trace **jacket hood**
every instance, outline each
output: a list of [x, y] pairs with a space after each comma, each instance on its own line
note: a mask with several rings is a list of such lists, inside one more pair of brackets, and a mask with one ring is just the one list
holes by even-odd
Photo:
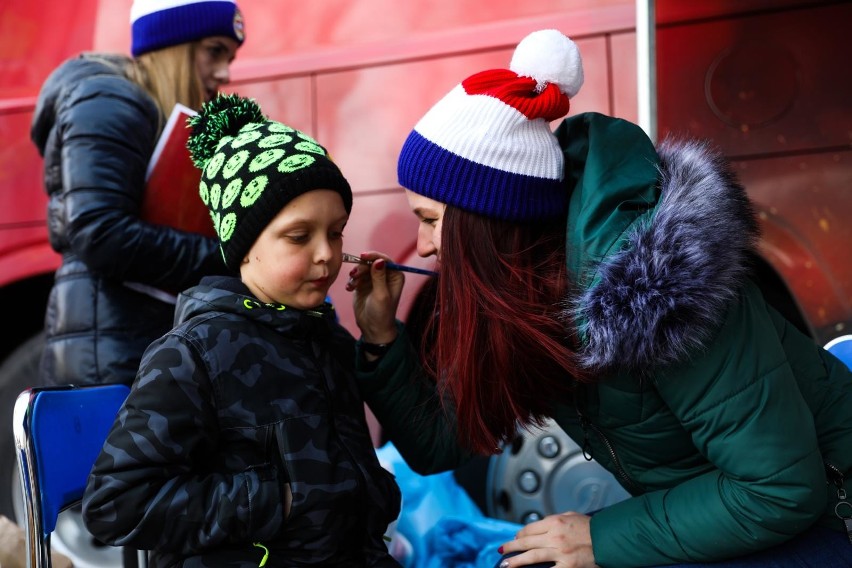
[[116, 54], [104, 54], [84, 53], [77, 57], [67, 60], [52, 72], [41, 87], [31, 126], [31, 138], [41, 154], [43, 154], [51, 128], [56, 120], [57, 107], [63, 98], [62, 94], [64, 89], [78, 85], [81, 80], [96, 75], [124, 75], [124, 69], [130, 61], [128, 57]]
[[593, 371], [622, 370], [644, 374], [653, 368], [683, 360], [712, 336], [724, 317], [727, 305], [735, 296], [749, 269], [749, 258], [759, 236], [756, 217], [743, 187], [738, 183], [721, 155], [706, 144], [698, 142], [669, 141], [658, 147], [660, 200], [651, 215], [639, 217], [628, 229], [619, 251], [608, 256], [595, 267], [595, 279], [575, 304], [575, 321], [579, 322], [584, 347], [580, 354], [582, 364]]
[[250, 319], [274, 329], [278, 333], [286, 336], [300, 338], [315, 337], [329, 333], [336, 320], [335, 312], [332, 304], [326, 303], [312, 310], [303, 310], [276, 304], [264, 304], [255, 298], [239, 278], [228, 276], [210, 276], [202, 278], [199, 284], [186, 290], [179, 295], [175, 311], [175, 326], [183, 323], [192, 318], [213, 312], [236, 315], [241, 318]]

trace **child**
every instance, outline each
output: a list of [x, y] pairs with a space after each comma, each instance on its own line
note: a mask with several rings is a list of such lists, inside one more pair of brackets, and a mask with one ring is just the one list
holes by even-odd
[[363, 404], [354, 383], [355, 339], [336, 322], [333, 307], [323, 301], [342, 264], [342, 236], [353, 201], [349, 184], [321, 146], [310, 137], [283, 124], [266, 119], [253, 101], [235, 96], [219, 96], [193, 118], [189, 147], [202, 173], [200, 196], [211, 212], [225, 264], [241, 277], [209, 277], [179, 296], [175, 328], [147, 348], [132, 389], [95, 464], [84, 497], [83, 516], [90, 531], [106, 543], [149, 550], [153, 566], [400, 566], [388, 553], [383, 534], [399, 512], [400, 494], [392, 475], [379, 465], [367, 427]]

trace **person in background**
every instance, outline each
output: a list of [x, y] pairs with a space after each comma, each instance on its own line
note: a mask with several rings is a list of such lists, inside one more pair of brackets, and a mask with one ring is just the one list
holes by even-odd
[[175, 293], [198, 282], [202, 275], [226, 272], [215, 238], [150, 223], [141, 217], [147, 166], [167, 116], [178, 102], [196, 111], [229, 81], [229, 67], [245, 37], [241, 12], [233, 1], [134, 0], [131, 10], [132, 58], [117, 54], [85, 53], [64, 62], [47, 78], [40, 92], [31, 127], [31, 137], [44, 159], [44, 184], [49, 197], [47, 220], [50, 244], [62, 256], [45, 314], [46, 344], [40, 367], [41, 384], [131, 383], [145, 347], [172, 327]]
[[383, 538], [400, 511], [400, 492], [391, 473], [381, 466], [372, 443], [354, 373], [356, 340], [335, 319], [333, 306], [324, 300], [342, 265], [343, 232], [353, 203], [350, 185], [324, 149], [308, 135], [266, 118], [253, 100], [221, 95], [194, 117], [189, 147], [202, 173], [200, 196], [212, 214], [226, 264], [240, 276], [209, 276], [179, 296], [175, 328], [149, 347], [142, 359], [139, 373], [93, 468], [83, 499], [83, 517], [90, 532], [106, 543], [151, 551], [153, 566], [350, 566], [399, 568]]
[[[555, 29], [531, 33], [516, 48], [509, 69], [483, 71], [464, 80], [425, 114], [404, 143], [398, 161], [399, 180], [418, 219], [417, 250], [421, 256], [436, 256], [440, 267], [431, 333], [435, 338], [422, 356], [394, 317], [403, 283], [401, 273], [360, 265], [350, 282], [359, 329], [359, 382], [366, 399], [390, 439], [415, 471], [425, 474], [454, 468], [472, 456], [496, 454], [523, 428], [552, 418], [593, 458], [611, 471], [632, 497], [589, 515], [565, 511], [528, 524], [500, 548], [502, 568], [547, 564], [559, 567], [639, 567], [665, 565], [732, 567], [852, 567], [852, 482], [852, 372], [773, 310], [750, 277], [748, 261], [759, 237], [753, 205], [719, 154], [704, 142], [670, 140], [656, 148], [636, 124], [592, 112], [566, 118], [553, 133], [549, 123], [566, 115], [584, 77], [577, 45]], [[365, 258], [388, 258], [373, 250]]]

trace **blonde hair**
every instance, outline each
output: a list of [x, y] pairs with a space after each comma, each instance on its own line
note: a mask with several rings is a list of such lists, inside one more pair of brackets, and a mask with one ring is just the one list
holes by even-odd
[[145, 53], [133, 59], [128, 70], [128, 77], [143, 88], [155, 101], [164, 117], [168, 116], [177, 102], [195, 110], [200, 110], [204, 100], [204, 89], [195, 67], [195, 55], [198, 42], [188, 42]]

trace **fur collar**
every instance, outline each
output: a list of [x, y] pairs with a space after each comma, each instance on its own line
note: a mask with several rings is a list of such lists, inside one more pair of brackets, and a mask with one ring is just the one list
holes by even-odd
[[701, 348], [719, 326], [729, 304], [748, 273], [748, 258], [759, 236], [756, 217], [744, 189], [737, 181], [722, 157], [704, 142], [665, 142], [659, 147], [661, 196], [659, 205], [650, 221], [632, 226], [624, 249], [602, 261], [596, 271], [596, 283], [582, 294], [575, 305], [585, 345], [580, 354], [582, 364], [593, 371], [626, 371], [645, 374], [655, 367], [683, 360], [693, 351]]

